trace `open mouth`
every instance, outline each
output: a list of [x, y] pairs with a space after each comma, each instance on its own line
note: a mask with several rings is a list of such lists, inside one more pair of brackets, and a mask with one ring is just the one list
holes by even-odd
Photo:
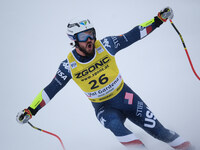
[[88, 48], [92, 48], [92, 43], [88, 43], [87, 46]]

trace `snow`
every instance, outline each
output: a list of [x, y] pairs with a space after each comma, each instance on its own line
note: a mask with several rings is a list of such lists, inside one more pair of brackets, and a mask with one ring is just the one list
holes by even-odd
[[[173, 8], [175, 15], [173, 20], [183, 37], [197, 73], [200, 75], [200, 66], [199, 35], [200, 1], [196, 0], [178, 0], [174, 1], [170, 0], [139, 1], [133, 0], [103, 0], [99, 1], [93, 0], [77, 1], [61, 0], [57, 1], [51, 0], [36, 0], [32, 1], [26, 0], [2, 0], [0, 3], [0, 31], [1, 81], [1, 103], [0, 116], [1, 120], [0, 137], [0, 149], [5, 150], [21, 150], [25, 149], [34, 150], [58, 150], [62, 148], [58, 140], [52, 136], [33, 129], [27, 124], [23, 125], [18, 124], [15, 119], [16, 114], [21, 110], [28, 107], [37, 94], [51, 81], [54, 76], [61, 61], [65, 59], [71, 48], [69, 44], [70, 41], [66, 35], [66, 26], [68, 21], [72, 18], [79, 15], [88, 17], [92, 21], [96, 28], [98, 39], [111, 35], [119, 35], [128, 31], [137, 25], [149, 20], [155, 16], [164, 6], [169, 6]], [[200, 149], [199, 139], [200, 137], [200, 123], [199, 119], [200, 111], [199, 107], [200, 87], [200, 81], [196, 78], [191, 69], [179, 37], [168, 21], [144, 39], [132, 45], [116, 55], [117, 63], [121, 73], [125, 81], [145, 102], [154, 113], [160, 122], [168, 128], [174, 130], [184, 137], [192, 142], [196, 149]], [[81, 150], [79, 149], [96, 150], [124, 150], [124, 148], [116, 139], [111, 132], [103, 127], [96, 118], [92, 106], [84, 94], [74, 82], [70, 80], [70, 83], [61, 90], [48, 105], [43, 108], [31, 121], [32, 124], [43, 129], [54, 133], [60, 136], [67, 150]], [[131, 122], [127, 121], [126, 124], [147, 146], [149, 150], [172, 150], [168, 145], [153, 138]]]

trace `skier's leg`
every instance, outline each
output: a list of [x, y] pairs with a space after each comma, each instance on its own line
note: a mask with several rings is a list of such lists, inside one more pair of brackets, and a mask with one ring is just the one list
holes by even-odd
[[104, 127], [111, 130], [114, 135], [115, 135], [119, 142], [128, 148], [133, 147], [137, 147], [142, 149], [145, 150], [145, 149], [144, 145], [140, 139], [136, 137], [133, 133], [124, 126], [125, 119], [126, 119], [120, 111], [115, 109], [111, 108], [102, 107], [102, 108], [98, 110], [96, 114], [98, 119]]
[[133, 93], [132, 92], [134, 98], [133, 100], [136, 105], [137, 108], [136, 109], [134, 105], [132, 109], [137, 111], [128, 112], [126, 115], [128, 116], [128, 119], [139, 126], [152, 136], [168, 144], [175, 149], [186, 150], [190, 150], [188, 149], [190, 146], [190, 142], [185, 140], [182, 138], [175, 132], [165, 128], [157, 119], [147, 106], [140, 98], [137, 94]]

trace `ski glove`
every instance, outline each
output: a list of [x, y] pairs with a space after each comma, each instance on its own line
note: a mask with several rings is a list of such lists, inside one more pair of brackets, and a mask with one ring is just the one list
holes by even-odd
[[25, 109], [21, 111], [17, 114], [16, 119], [18, 123], [23, 124], [28, 122], [28, 120], [32, 118], [32, 114], [29, 109]]
[[158, 13], [158, 17], [162, 22], [166, 22], [168, 18], [169, 19], [173, 19], [174, 14], [172, 9], [169, 7], [167, 7], [165, 8]]

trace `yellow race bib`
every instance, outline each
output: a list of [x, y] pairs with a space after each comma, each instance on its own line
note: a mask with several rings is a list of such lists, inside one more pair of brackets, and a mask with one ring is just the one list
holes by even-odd
[[110, 54], [104, 47], [101, 43], [100, 41], [96, 41], [95, 44], [95, 55], [93, 59], [88, 62], [85, 63], [79, 62], [73, 55], [71, 51], [68, 56], [68, 60], [70, 65], [72, 77], [73, 79], [79, 86], [84, 92], [89, 99], [93, 102], [102, 102], [110, 99], [117, 95], [121, 90], [123, 88], [124, 82], [119, 72], [118, 68], [116, 64], [115, 57]]

